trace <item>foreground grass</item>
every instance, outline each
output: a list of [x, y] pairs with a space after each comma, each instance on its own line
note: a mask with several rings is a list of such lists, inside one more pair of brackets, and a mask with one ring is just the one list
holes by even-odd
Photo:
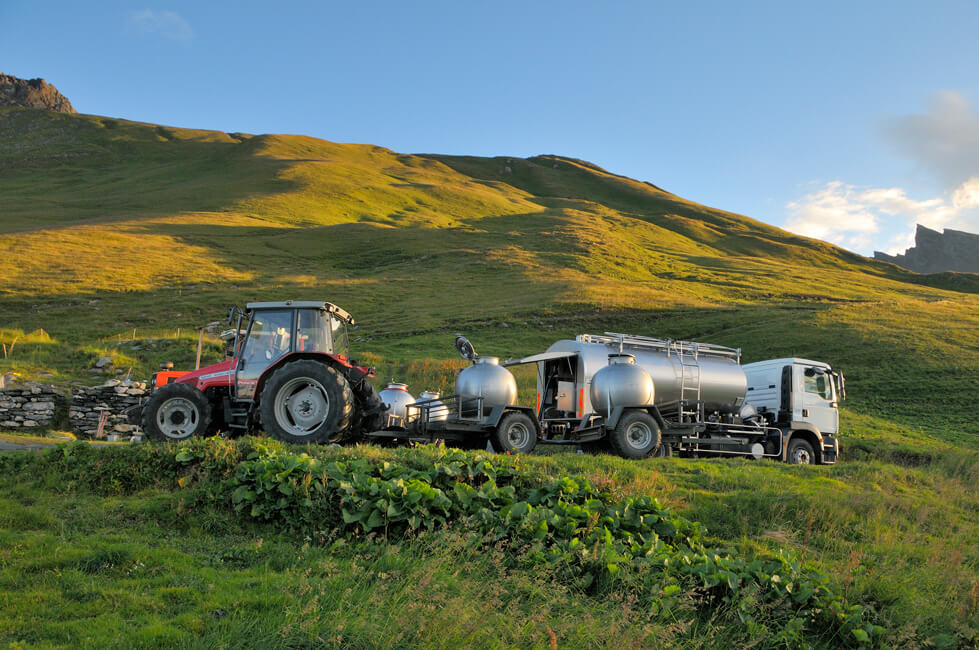
[[[455, 526], [403, 535], [287, 532], [239, 514], [216, 498], [209, 478], [193, 473], [181, 489], [156, 463], [131, 464], [141, 452], [131, 449], [92, 451], [86, 474], [37, 470], [55, 465], [23, 459], [0, 479], [0, 571], [2, 610], [0, 641], [41, 645], [105, 646], [278, 647], [313, 644], [349, 647], [492, 646], [548, 647], [552, 637], [572, 647], [695, 647], [757, 643], [762, 647], [808, 642], [833, 646], [844, 642], [755, 634], [725, 605], [707, 609], [695, 590], [675, 594], [666, 613], [626, 581], [596, 593], [558, 578], [548, 565], [523, 560], [508, 547], [486, 543], [469, 528]], [[886, 632], [883, 645], [904, 647], [969, 645], [977, 642], [979, 581], [979, 514], [975, 509], [979, 461], [974, 455], [939, 451], [915, 468], [881, 461], [854, 461], [829, 468], [793, 467], [764, 461], [656, 459], [641, 462], [568, 454], [517, 459], [515, 467], [526, 484], [570, 474], [583, 475], [616, 498], [653, 495], [707, 526], [710, 543], [750, 558], [787, 550], [826, 572], [847, 603], [859, 603]], [[428, 468], [441, 452], [431, 448], [391, 450], [362, 446], [354, 449], [307, 449], [324, 460], [356, 458]], [[246, 453], [253, 443], [246, 441], [231, 453]]]

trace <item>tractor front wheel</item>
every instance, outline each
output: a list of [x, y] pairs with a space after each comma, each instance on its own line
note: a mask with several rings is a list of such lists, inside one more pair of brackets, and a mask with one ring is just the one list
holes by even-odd
[[350, 427], [354, 410], [354, 396], [348, 381], [340, 372], [324, 363], [311, 360], [302, 360], [288, 363], [275, 370], [263, 388], [260, 400], [260, 410], [262, 425], [266, 432], [283, 442], [302, 443], [336, 442], [342, 439]]
[[149, 439], [161, 441], [181, 441], [193, 436], [204, 435], [211, 423], [211, 406], [206, 396], [194, 387], [180, 383], [173, 383], [161, 387], [152, 394], [142, 412], [141, 425], [143, 431]]

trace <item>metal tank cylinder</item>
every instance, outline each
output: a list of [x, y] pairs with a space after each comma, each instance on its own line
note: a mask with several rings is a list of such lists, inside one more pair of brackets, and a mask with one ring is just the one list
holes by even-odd
[[649, 374], [641, 366], [637, 365], [635, 356], [631, 354], [608, 354], [608, 365], [596, 372], [592, 379], [590, 395], [594, 412], [609, 416], [614, 406], [629, 406], [652, 405], [654, 401], [654, 384]]
[[380, 393], [380, 399], [389, 406], [384, 415], [388, 416], [392, 415], [407, 421], [407, 405], [414, 403], [416, 400], [407, 390], [407, 384], [395, 382], [390, 382]]
[[[701, 354], [694, 363], [698, 368], [701, 396], [706, 411], [719, 411], [725, 413], [736, 413], [744, 402], [747, 391], [747, 378], [742, 368], [734, 358]], [[689, 365], [685, 366], [675, 354], [668, 354], [664, 351], [646, 349], [626, 343], [622, 348], [621, 352], [635, 355], [637, 365], [646, 371], [652, 379], [655, 388], [654, 403], [658, 405], [680, 399], [684, 374], [691, 384], [696, 382], [690, 379], [692, 370]], [[573, 353], [577, 359], [567, 362], [576, 365], [575, 374], [580, 387], [585, 389], [584, 396], [587, 402], [592, 402], [589, 384], [597, 373], [607, 366], [608, 355], [621, 350], [618, 341], [606, 344], [585, 342], [577, 340], [560, 340], [550, 346], [547, 352], [562, 352]], [[591, 403], [586, 403], [582, 409], [586, 412], [598, 412]], [[544, 392], [547, 386], [538, 378], [538, 392]]]
[[[482, 404], [484, 411], [496, 406], [510, 405], [516, 403], [517, 393], [517, 386], [516, 381], [510, 371], [499, 365], [498, 357], [478, 357], [472, 366], [463, 369], [457, 377], [455, 390], [456, 394], [465, 397], [482, 397]], [[463, 414], [472, 415], [475, 410], [475, 403], [464, 403]]]
[[[440, 398], [440, 392], [436, 391], [425, 391], [420, 394], [418, 401], [436, 400], [426, 405], [426, 409], [429, 422], [444, 421], [448, 419], [449, 413], [448, 407], [438, 399]], [[425, 411], [418, 410], [419, 415]]]

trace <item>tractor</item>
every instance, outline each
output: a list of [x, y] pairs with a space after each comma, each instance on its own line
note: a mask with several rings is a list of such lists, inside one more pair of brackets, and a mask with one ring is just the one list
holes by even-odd
[[349, 357], [348, 327], [355, 323], [350, 314], [332, 303], [311, 301], [251, 302], [243, 309], [235, 305], [228, 310], [228, 323], [233, 327], [221, 337], [227, 341], [225, 361], [186, 373], [169, 370], [153, 375], [153, 390], [141, 413], [140, 421], [145, 435], [150, 439], [176, 441], [221, 431], [244, 433], [261, 428], [279, 440], [296, 443], [344, 442], [381, 426], [385, 407], [368, 378], [374, 376], [372, 368], [361, 366]]

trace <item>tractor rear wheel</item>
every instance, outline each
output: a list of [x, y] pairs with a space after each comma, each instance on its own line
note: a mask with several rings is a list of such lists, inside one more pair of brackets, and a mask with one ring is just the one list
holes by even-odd
[[211, 406], [206, 396], [194, 387], [181, 383], [172, 383], [161, 387], [153, 392], [142, 412], [141, 425], [143, 431], [149, 439], [161, 441], [180, 441], [195, 436], [204, 435], [211, 423]]
[[343, 375], [335, 369], [321, 362], [312, 360], [299, 360], [284, 365], [274, 371], [262, 390], [259, 408], [263, 427], [267, 433], [284, 442], [301, 443], [335, 442], [342, 439], [350, 427], [354, 411], [354, 396], [349, 383]]
[[624, 458], [633, 459], [640, 459], [645, 458], [656, 452], [657, 448], [661, 446], [661, 434], [659, 425], [649, 413], [639, 410], [631, 410], [624, 413], [613, 430], [609, 434], [609, 442], [615, 453]]

